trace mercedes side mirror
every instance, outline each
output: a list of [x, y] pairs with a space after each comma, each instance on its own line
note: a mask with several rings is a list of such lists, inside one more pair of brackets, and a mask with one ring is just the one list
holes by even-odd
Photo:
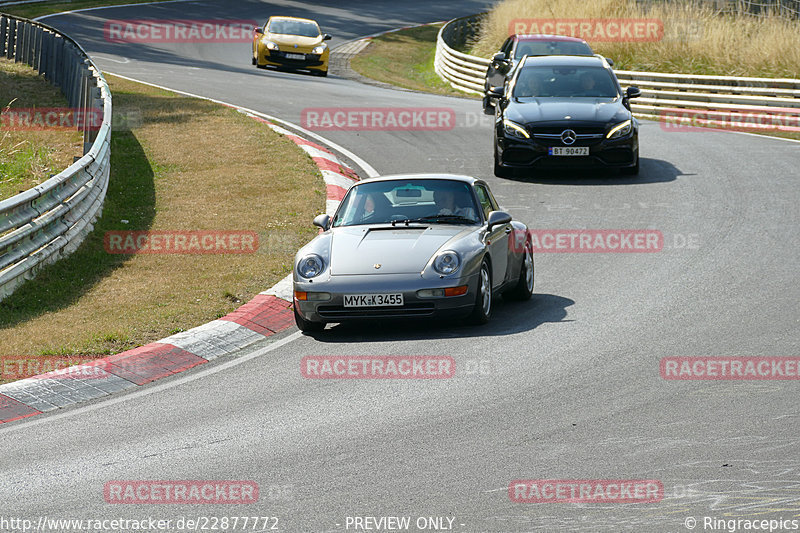
[[502, 52], [497, 52], [492, 58], [492, 62], [495, 63], [504, 63], [506, 59], [506, 55]]
[[321, 228], [326, 231], [329, 227], [330, 223], [330, 216], [327, 214], [320, 214], [313, 219], [313, 225], [317, 226]]
[[490, 97], [499, 99], [504, 97], [504, 87], [490, 87], [486, 94]]
[[641, 96], [641, 91], [638, 87], [634, 86], [632, 86], [627, 88], [626, 92], [626, 96], [628, 99], [637, 98]]
[[488, 230], [491, 231], [494, 226], [510, 223], [512, 219], [511, 215], [505, 212], [501, 211], [490, 211], [487, 222], [488, 226]]

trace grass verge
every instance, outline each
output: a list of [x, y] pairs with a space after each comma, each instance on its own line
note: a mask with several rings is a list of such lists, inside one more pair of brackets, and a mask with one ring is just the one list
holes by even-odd
[[1, 7], [0, 11], [13, 15], [30, 19], [45, 15], [80, 9], [127, 4], [144, 3], [152, 3], [154, 0], [76, 0], [72, 1], [66, 0], [60, 1], [52, 1], [30, 4], [24, 4]]
[[[135, 113], [141, 124], [130, 129], [113, 131], [110, 183], [102, 215], [92, 233], [74, 254], [47, 267], [0, 304], [0, 334], [4, 356], [57, 355], [105, 355], [138, 346], [225, 315], [290, 272], [294, 251], [317, 233], [309, 221], [325, 207], [325, 187], [317, 168], [306, 154], [265, 125], [223, 106], [108, 76], [114, 100], [115, 124], [126, 124]], [[103, 235], [112, 230], [178, 231], [183, 230], [249, 230], [260, 234], [257, 254], [184, 255], [150, 254], [123, 255], [106, 253]]]
[[466, 94], [451, 87], [436, 74], [433, 66], [436, 46], [436, 37], [441, 27], [441, 24], [416, 27], [387, 33], [372, 39], [371, 44], [351, 60], [351, 68], [366, 77], [405, 88], [453, 96], [466, 96]]
[[3, 58], [0, 61], [0, 107], [6, 115], [0, 128], [0, 200], [13, 196], [39, 184], [73, 163], [73, 157], [82, 155], [82, 137], [79, 132], [71, 130], [27, 130], [16, 128], [17, 121], [8, 119], [7, 111], [37, 108], [64, 108], [68, 105], [60, 91], [48, 83], [27, 65]]

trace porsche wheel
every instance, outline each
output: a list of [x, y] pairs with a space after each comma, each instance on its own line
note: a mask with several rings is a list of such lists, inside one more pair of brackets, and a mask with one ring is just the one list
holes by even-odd
[[317, 322], [309, 321], [300, 316], [295, 307], [294, 310], [294, 316], [297, 327], [304, 333], [309, 333], [322, 331], [325, 327], [325, 323], [321, 322]]
[[534, 285], [534, 265], [531, 241], [526, 241], [523, 259], [517, 284], [503, 295], [515, 300], [523, 301], [530, 299], [533, 293]]
[[479, 276], [475, 306], [469, 318], [469, 322], [473, 324], [485, 324], [490, 320], [492, 309], [492, 294], [491, 273], [488, 263], [485, 258], [481, 265]]

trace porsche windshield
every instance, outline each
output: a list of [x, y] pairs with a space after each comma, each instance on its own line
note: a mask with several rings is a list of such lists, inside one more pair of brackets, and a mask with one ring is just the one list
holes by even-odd
[[446, 224], [480, 224], [479, 211], [469, 184], [464, 182], [432, 179], [418, 180], [406, 180], [380, 181], [364, 183], [352, 188], [345, 197], [333, 220], [332, 227], [371, 224], [441, 223]]
[[320, 35], [320, 30], [316, 24], [309, 22], [294, 20], [272, 20], [269, 25], [268, 31], [272, 33], [292, 35], [307, 37], [316, 37]]
[[608, 70], [600, 67], [551, 67], [537, 66], [523, 68], [519, 73], [513, 89], [513, 96], [517, 98], [532, 97], [579, 97], [616, 98], [618, 94], [617, 87]]

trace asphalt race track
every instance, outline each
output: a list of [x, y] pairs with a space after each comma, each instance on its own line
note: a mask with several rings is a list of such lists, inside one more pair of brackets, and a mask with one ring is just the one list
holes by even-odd
[[[334, 75], [327, 78], [252, 68], [248, 44], [139, 44], [106, 42], [102, 29], [106, 19], [264, 19], [272, 13], [314, 17], [333, 38], [331, 46], [375, 32], [479, 12], [487, 6], [480, 1], [207, 1], [114, 8], [52, 17], [46, 20], [82, 43], [103, 70], [248, 107], [300, 125], [303, 108], [376, 107], [445, 108], [453, 110], [457, 126], [447, 131], [328, 131], [321, 134], [367, 161], [381, 174], [432, 171], [470, 174], [487, 179], [498, 200], [514, 217], [537, 229], [649, 229], [663, 232], [664, 248], [658, 253], [537, 253], [534, 299], [524, 303], [498, 301], [492, 323], [478, 329], [457, 325], [334, 326], [313, 338], [291, 330], [250, 350], [253, 354], [229, 365], [210, 365], [108, 400], [4, 425], [0, 431], [0, 515], [84, 519], [278, 516], [277, 530], [294, 532], [361, 531], [352, 517], [411, 517], [410, 531], [417, 531], [418, 517], [453, 517], [452, 530], [467, 532], [568, 531], [685, 532], [694, 517], [697, 531], [710, 531], [703, 518], [800, 520], [800, 421], [798, 381], [677, 381], [661, 379], [659, 361], [668, 356], [800, 356], [798, 300], [800, 143], [725, 132], [669, 132], [653, 121], [641, 124], [641, 176], [574, 174], [525, 180], [496, 179], [492, 173], [492, 130], [477, 101], [383, 88]], [[111, 505], [103, 499], [103, 486], [111, 480], [253, 480], [261, 487], [259, 503], [247, 505]], [[300, 358], [311, 355], [447, 355], [456, 359], [456, 377], [442, 380], [309, 380], [300, 376]], [[520, 479], [641, 479], [662, 481], [665, 496], [660, 503], [515, 503], [508, 496], [509, 482]]]

